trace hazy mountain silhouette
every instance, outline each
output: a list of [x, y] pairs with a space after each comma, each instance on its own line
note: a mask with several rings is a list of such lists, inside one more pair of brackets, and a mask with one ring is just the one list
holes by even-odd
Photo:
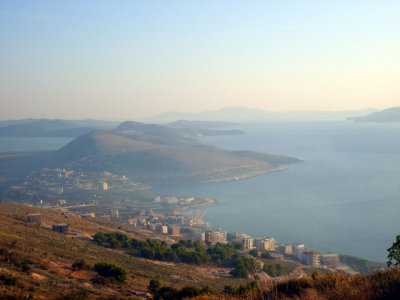
[[179, 131], [163, 126], [137, 123], [133, 122], [125, 122], [112, 131], [108, 130], [95, 131], [77, 138], [52, 155], [56, 166], [95, 171], [103, 171], [107, 170], [119, 174], [125, 174], [136, 180], [151, 183], [197, 182], [218, 181], [244, 178], [265, 173], [285, 169], [276, 164], [297, 162], [298, 159], [275, 155], [265, 156], [250, 151], [243, 153], [225, 150], [189, 139]]
[[47, 119], [24, 119], [26, 120], [14, 121], [2, 121], [4, 126], [0, 127], [0, 136], [29, 137], [76, 137], [97, 129], [110, 129], [116, 126], [117, 122], [94, 120], [77, 120]]
[[347, 119], [349, 120], [353, 120], [357, 122], [400, 122], [400, 107], [395, 107], [377, 112], [372, 113], [368, 115], [360, 117], [351, 117]]
[[183, 119], [193, 121], [197, 120], [212, 121], [243, 122], [254, 122], [272, 121], [305, 120], [344, 120], [349, 117], [354, 116], [361, 116], [376, 111], [376, 109], [371, 109], [348, 111], [296, 111], [272, 112], [259, 109], [251, 109], [244, 107], [227, 107], [219, 110], [207, 111], [196, 113], [168, 112], [160, 114], [151, 118], [143, 119], [147, 122], [170, 122]]

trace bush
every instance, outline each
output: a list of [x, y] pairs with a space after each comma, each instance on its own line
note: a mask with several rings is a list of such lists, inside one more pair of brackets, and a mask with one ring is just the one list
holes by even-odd
[[121, 282], [124, 282], [126, 279], [127, 271], [124, 269], [114, 264], [105, 262], [100, 262], [95, 265], [95, 271], [100, 275], [107, 278]]
[[76, 293], [73, 293], [68, 295], [59, 297], [54, 300], [84, 300], [89, 299], [88, 294], [88, 292], [84, 290], [80, 291]]
[[259, 256], [258, 250], [257, 249], [253, 249], [249, 251], [249, 254], [253, 256], [254, 257], [258, 258]]
[[82, 270], [87, 268], [87, 265], [85, 261], [84, 260], [80, 260], [75, 262], [72, 264], [72, 269], [75, 270]]
[[2, 274], [0, 276], [0, 280], [4, 282], [4, 285], [13, 286], [15, 286], [17, 283], [17, 278], [10, 276]]
[[261, 258], [266, 259], [272, 259], [272, 257], [269, 252], [264, 252], [261, 254]]

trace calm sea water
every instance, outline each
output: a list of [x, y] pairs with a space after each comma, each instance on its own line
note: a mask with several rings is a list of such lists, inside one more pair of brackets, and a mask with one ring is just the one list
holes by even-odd
[[400, 124], [365, 124], [342, 121], [334, 122], [272, 123], [245, 125], [239, 127], [248, 133], [240, 136], [211, 137], [203, 138], [203, 142], [214, 144], [229, 149], [246, 149], [294, 156], [303, 160], [303, 162], [287, 166], [289, 170], [264, 175], [241, 181], [219, 183], [157, 186], [154, 191], [158, 193], [210, 197], [219, 200], [217, 204], [206, 209], [205, 219], [213, 228], [220, 228], [230, 231], [242, 231], [255, 236], [274, 236], [279, 241], [288, 243], [295, 242], [305, 243], [307, 247], [357, 256], [373, 260], [385, 262], [387, 254], [386, 249], [390, 247], [396, 235], [400, 233]]
[[71, 138], [55, 137], [0, 137], [0, 152], [16, 152], [20, 151], [41, 150], [56, 150], [60, 148], [72, 140]]

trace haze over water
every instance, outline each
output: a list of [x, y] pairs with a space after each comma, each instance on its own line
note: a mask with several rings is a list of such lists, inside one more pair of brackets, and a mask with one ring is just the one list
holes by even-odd
[[305, 161], [288, 166], [287, 171], [268, 174], [241, 181], [219, 183], [182, 185], [158, 186], [153, 190], [159, 193], [211, 197], [218, 200], [218, 204], [207, 208], [204, 219], [214, 228], [220, 228], [230, 231], [242, 231], [255, 236], [273, 236], [279, 241], [288, 243], [295, 242], [305, 243], [307, 247], [384, 262], [387, 254], [386, 250], [393, 242], [400, 229], [400, 124], [355, 123], [347, 121], [333, 122], [272, 123], [245, 125], [239, 127], [246, 131], [247, 135], [202, 138], [201, 141], [230, 149], [245, 149], [294, 156]]
[[[210, 137], [201, 138], [200, 141], [233, 150], [243, 149], [294, 156], [304, 161], [299, 163], [288, 165], [288, 170], [264, 175], [245, 180], [219, 183], [172, 185], [157, 186], [152, 191], [160, 194], [185, 195], [215, 198], [219, 203], [207, 208], [204, 218], [214, 228], [220, 228], [230, 231], [242, 231], [255, 236], [274, 236], [278, 241], [287, 243], [296, 242], [305, 243], [307, 247], [343, 254], [353, 255], [382, 262], [386, 261], [387, 249], [394, 240], [400, 229], [400, 124], [356, 123], [345, 121], [333, 122], [281, 122], [250, 124], [243, 124], [237, 127], [245, 131], [246, 135]], [[55, 149], [60, 148], [72, 139], [66, 138], [18, 138], [0, 137], [0, 152]]]

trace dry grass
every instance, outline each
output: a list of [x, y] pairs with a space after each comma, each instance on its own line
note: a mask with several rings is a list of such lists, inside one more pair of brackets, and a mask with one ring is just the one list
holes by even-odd
[[[6, 287], [6, 293], [12, 294], [19, 290], [23, 295], [43, 296], [46, 300], [57, 296], [86, 290], [95, 297], [103, 296], [109, 297], [117, 295], [121, 298], [129, 297], [133, 294], [129, 291], [146, 291], [150, 280], [157, 277], [163, 284], [180, 288], [184, 286], [193, 286], [200, 287], [208, 285], [215, 290], [222, 290], [225, 285], [237, 286], [246, 282], [245, 280], [239, 280], [228, 278], [222, 278], [217, 280], [212, 276], [207, 275], [190, 265], [179, 263], [168, 265], [140, 258], [135, 258], [121, 251], [101, 247], [93, 242], [69, 237], [65, 235], [51, 231], [48, 227], [53, 223], [65, 222], [70, 224], [71, 229], [92, 234], [99, 232], [116, 232], [118, 224], [99, 224], [89, 220], [72, 217], [65, 218], [62, 214], [56, 211], [0, 202], [0, 249], [3, 249], [17, 257], [21, 261], [28, 261], [31, 269], [26, 271], [7, 261], [4, 256], [0, 255], [0, 273], [11, 275], [18, 278], [18, 287]], [[93, 283], [91, 279], [96, 276], [95, 272], [87, 271], [78, 273], [73, 271], [71, 265], [82, 258], [87, 264], [92, 266], [99, 261], [106, 261], [119, 265], [128, 271], [128, 279], [125, 285], [120, 285], [111, 283], [106, 286]], [[43, 222], [47, 227], [30, 225], [25, 222], [27, 212], [34, 213], [42, 213]], [[137, 238], [146, 238], [144, 234], [136, 235], [136, 230], [131, 230], [127, 235]]]

